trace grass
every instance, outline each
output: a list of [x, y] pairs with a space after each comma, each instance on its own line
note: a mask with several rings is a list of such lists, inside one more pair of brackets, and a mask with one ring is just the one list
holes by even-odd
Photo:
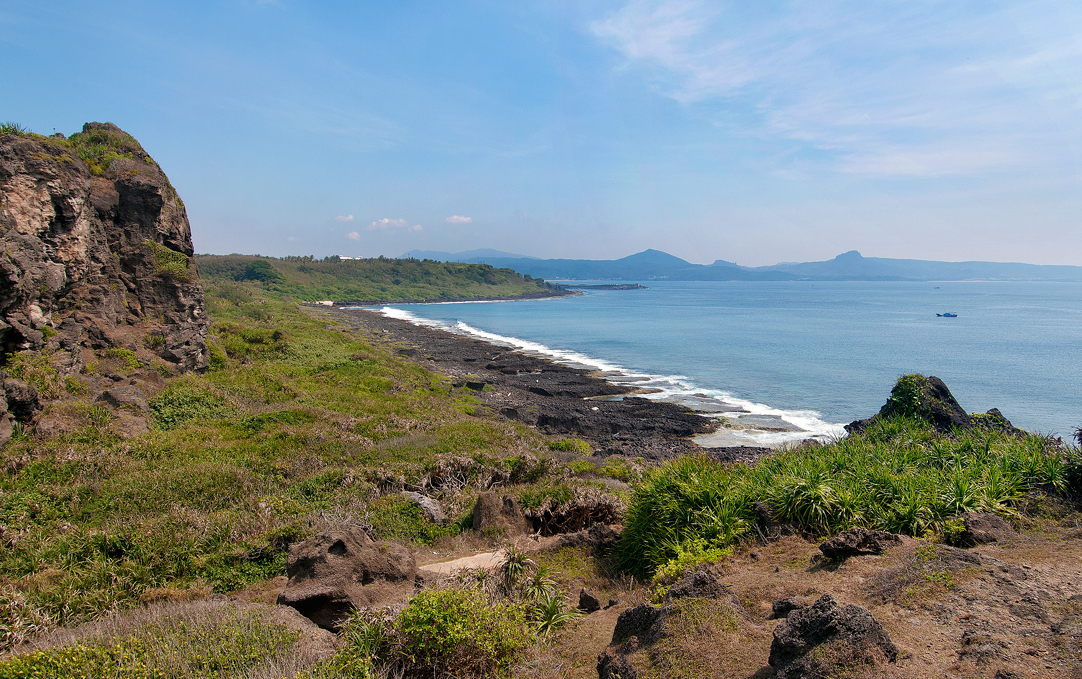
[[239, 255], [197, 255], [195, 261], [202, 276], [219, 282], [230, 281], [254, 282], [273, 293], [290, 296], [299, 300], [349, 300], [386, 301], [412, 299], [431, 300], [483, 297], [505, 297], [546, 292], [555, 289], [542, 280], [521, 275], [509, 269], [496, 269], [488, 265], [385, 258], [347, 260], [331, 257], [322, 260], [306, 257], [275, 258]]
[[288, 657], [296, 653], [295, 644], [300, 634], [275, 622], [264, 608], [251, 610], [203, 602], [196, 605], [153, 607], [132, 618], [101, 622], [91, 633], [80, 638], [61, 639], [55, 644], [0, 661], [0, 679], [51, 679], [63, 677], [113, 677], [117, 679], [190, 679], [209, 677], [224, 679], [258, 676], [259, 672], [288, 663]]
[[752, 466], [720, 464], [704, 457], [685, 457], [648, 472], [634, 492], [619, 549], [622, 567], [640, 574], [651, 573], [697, 544], [705, 548], [721, 548], [754, 534], [756, 523], [755, 503], [764, 503], [778, 520], [821, 536], [858, 525], [914, 536], [926, 536], [947, 528], [955, 517], [968, 511], [989, 511], [1005, 516], [1017, 516], [1017, 506], [1027, 492], [1039, 487], [1060, 493], [1082, 490], [1078, 483], [1082, 457], [1047, 438], [1033, 435], [1018, 437], [994, 431], [958, 431], [942, 436], [919, 418], [897, 416], [878, 420], [868, 430], [822, 447], [804, 447], [783, 451]]
[[[404, 484], [421, 485], [444, 473], [462, 481], [445, 485], [444, 506], [458, 506], [457, 495], [501, 479], [544, 475], [549, 467], [537, 461], [549, 454], [543, 438], [521, 425], [465, 416], [456, 408], [464, 401], [443, 380], [357, 334], [256, 289], [230, 284], [207, 289], [214, 342], [223, 348], [222, 364], [206, 375], [173, 377], [150, 402], [152, 432], [123, 442], [111, 433], [111, 412], [66, 394], [68, 407], [85, 419], [83, 429], [53, 440], [23, 438], [0, 450], [0, 588], [18, 592], [0, 629], [76, 624], [99, 617], [104, 611], [136, 606], [151, 592], [208, 589], [225, 593], [284, 573], [286, 547], [326, 526], [329, 517], [368, 517], [374, 535], [424, 545], [458, 531], [460, 522], [438, 527], [421, 520], [415, 509], [396, 498]], [[8, 364], [44, 386], [53, 385], [53, 370], [26, 357]], [[130, 356], [120, 351], [114, 359], [122, 363]]]

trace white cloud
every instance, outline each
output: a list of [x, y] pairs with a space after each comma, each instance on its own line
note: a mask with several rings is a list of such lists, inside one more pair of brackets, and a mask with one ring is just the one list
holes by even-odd
[[453, 215], [446, 218], [445, 222], [449, 224], [461, 224], [472, 223], [472, 217], [463, 216], [457, 215]]
[[354, 231], [347, 234], [346, 235], [347, 238], [353, 240], [361, 240], [361, 235], [356, 231]]
[[295, 242], [300, 241], [300, 238], [292, 236], [288, 236], [290, 237], [287, 237], [287, 241], [291, 242]]
[[351, 222], [354, 220], [354, 216], [352, 214], [348, 215], [339, 215], [335, 217], [335, 221], [344, 222]]
[[386, 230], [402, 228], [415, 232], [423, 231], [423, 226], [419, 224], [410, 225], [405, 219], [401, 218], [396, 219], [384, 218], [382, 219], [373, 221], [367, 228], [370, 230]]
[[1055, 0], [1032, 0], [1011, 5], [963, 5], [945, 0], [881, 4], [852, 0], [824, 0], [818, 3], [770, 4], [684, 0], [632, 0], [589, 27], [595, 37], [625, 57], [624, 70], [636, 69], [658, 93], [712, 114], [727, 127], [740, 126], [748, 136], [804, 144], [815, 152], [826, 152], [826, 166], [838, 171], [881, 176], [973, 175], [989, 172], [1054, 166], [1061, 149], [1077, 145], [1082, 137], [1082, 70], [1076, 68], [1082, 49], [1076, 38], [1082, 11]]
[[395, 228], [399, 228], [407, 226], [407, 221], [401, 218], [397, 219], [385, 218], [371, 222], [368, 228], [370, 230], [385, 230]]

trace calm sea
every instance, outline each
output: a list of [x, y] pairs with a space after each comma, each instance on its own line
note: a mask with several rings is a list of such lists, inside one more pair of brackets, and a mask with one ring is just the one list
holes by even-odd
[[[610, 373], [615, 380], [632, 380], [653, 391], [650, 397], [679, 401], [725, 420], [727, 429], [702, 441], [706, 445], [777, 444], [812, 436], [838, 436], [844, 423], [876, 413], [899, 375], [916, 372], [943, 378], [963, 407], [972, 412], [997, 407], [1015, 424], [1030, 431], [1065, 435], [1082, 422], [1082, 284], [961, 282], [923, 283], [875, 282], [650, 282], [646, 290], [590, 291], [577, 297], [494, 303], [462, 303], [384, 307], [383, 313], [468, 334]], [[958, 313], [957, 318], [936, 317], [943, 312]]]

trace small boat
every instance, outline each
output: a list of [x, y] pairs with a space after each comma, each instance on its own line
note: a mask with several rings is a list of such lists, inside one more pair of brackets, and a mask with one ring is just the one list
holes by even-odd
[[954, 313], [949, 312], [945, 313], [936, 313], [937, 317], [941, 317], [956, 318], [958, 313]]

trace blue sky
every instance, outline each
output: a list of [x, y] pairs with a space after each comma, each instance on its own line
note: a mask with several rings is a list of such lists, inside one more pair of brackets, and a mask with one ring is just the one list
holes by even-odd
[[36, 2], [9, 0], [0, 6], [0, 60], [5, 64], [0, 116], [42, 133], [78, 131], [86, 120], [112, 121], [135, 136], [166, 171], [187, 205], [197, 252], [396, 256], [412, 249], [456, 251], [487, 247], [542, 257], [615, 258], [652, 247], [704, 264], [719, 258], [748, 265], [827, 259], [853, 248], [867, 256], [1082, 264], [1082, 3], [965, 1], [669, 2], [297, 2], [286, 0]]

